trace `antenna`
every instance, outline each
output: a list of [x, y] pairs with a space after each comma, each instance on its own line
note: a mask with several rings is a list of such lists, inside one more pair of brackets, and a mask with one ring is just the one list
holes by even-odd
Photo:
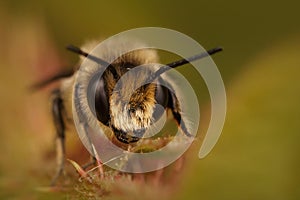
[[155, 79], [160, 75], [165, 72], [171, 69], [172, 68], [177, 68], [175, 67], [181, 66], [194, 61], [197, 60], [204, 58], [210, 55], [212, 55], [223, 50], [223, 48], [221, 47], [217, 47], [212, 49], [211, 49], [205, 52], [192, 56], [188, 58], [179, 60], [171, 63], [167, 64], [159, 69], [153, 74], [149, 77], [148, 81], [151, 82]]
[[76, 53], [85, 57], [97, 63], [108, 67], [106, 68], [112, 72], [114, 76], [117, 76], [117, 72], [116, 71], [111, 64], [107, 62], [102, 59], [90, 54], [89, 54], [82, 50], [80, 48], [73, 45], [69, 45], [65, 48], [70, 51]]
[[109, 63], [103, 60], [102, 59], [87, 53], [80, 49], [80, 48], [73, 45], [69, 45], [65, 48], [68, 50], [72, 52], [83, 56], [88, 58], [93, 61], [94, 61], [99, 64], [109, 66]]
[[169, 66], [167, 67], [175, 68], [182, 65], [189, 63], [193, 61], [198, 60], [202, 58], [209, 56], [207, 55], [212, 55], [223, 50], [223, 48], [221, 47], [217, 47], [212, 49], [211, 49], [206, 52], [204, 52], [200, 54], [195, 55], [186, 59], [182, 59], [165, 65]]
[[[186, 58], [170, 63], [167, 64], [159, 69], [147, 79], [149, 80], [147, 81], [151, 82], [163, 73], [171, 69], [171, 68], [175, 68], [179, 66], [185, 65], [185, 64], [193, 62], [193, 61], [201, 59], [219, 52], [223, 50], [223, 48], [221, 47], [216, 47], [205, 52]], [[91, 60], [96, 62], [96, 63], [108, 66], [110, 70], [112, 70], [115, 74], [116, 72], [110, 64], [103, 60], [97, 57], [92, 55], [85, 52], [79, 48], [73, 45], [69, 45], [65, 48], [70, 51], [78, 54], [88, 58]]]

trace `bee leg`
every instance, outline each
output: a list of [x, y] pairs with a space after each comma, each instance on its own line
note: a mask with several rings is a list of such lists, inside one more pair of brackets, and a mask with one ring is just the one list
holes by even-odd
[[94, 156], [90, 156], [90, 161], [82, 166], [82, 167], [84, 170], [92, 166], [96, 165], [97, 161], [95, 157]]
[[65, 125], [63, 119], [63, 113], [62, 115], [63, 109], [63, 101], [59, 90], [55, 90], [53, 93], [52, 107], [52, 111], [53, 119], [56, 131], [56, 143], [57, 163], [57, 168], [56, 173], [51, 182], [52, 187], [56, 183], [57, 179], [62, 175], [64, 167], [65, 151]]
[[193, 135], [189, 133], [189, 132], [186, 126], [184, 121], [182, 119], [181, 114], [181, 110], [179, 104], [179, 102], [175, 94], [169, 90], [169, 94], [168, 107], [171, 109], [173, 116], [175, 119], [177, 123], [178, 127], [180, 127], [180, 128], [186, 136], [191, 137], [193, 137]]
[[[91, 166], [95, 166], [97, 168], [98, 168], [100, 176], [100, 178], [103, 178], [104, 176], [103, 164], [99, 157], [97, 153], [94, 149], [93, 147], [93, 155], [90, 156], [90, 162], [89, 162], [82, 166], [83, 169], [85, 170]], [[93, 169], [91, 170], [95, 169], [94, 167]]]

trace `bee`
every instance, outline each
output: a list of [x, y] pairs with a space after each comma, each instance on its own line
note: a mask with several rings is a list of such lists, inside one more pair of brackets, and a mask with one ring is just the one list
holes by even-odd
[[[218, 47], [197, 55], [179, 60], [162, 66], [158, 66], [142, 70], [135, 73], [127, 73], [140, 66], [160, 62], [156, 50], [152, 49], [140, 49], [121, 55], [120, 56], [121, 48], [131, 46], [135, 47], [140, 45], [137, 41], [123, 40], [117, 40], [107, 44], [97, 55], [91, 54], [90, 51], [94, 48], [96, 43], [89, 43], [81, 48], [72, 45], [68, 45], [67, 49], [94, 62], [97, 69], [101, 69], [106, 65], [101, 77], [95, 75], [95, 67], [85, 66], [86, 75], [85, 79], [88, 86], [93, 79], [92, 87], [95, 92], [93, 102], [95, 102], [95, 115], [99, 123], [112, 131], [115, 140], [122, 144], [133, 144], [139, 141], [143, 136], [147, 130], [155, 121], [161, 117], [161, 112], [157, 112], [156, 105], [161, 105], [165, 111], [169, 111], [180, 129], [186, 136], [190, 137], [192, 136], [187, 127], [186, 122], [182, 120], [181, 106], [178, 99], [175, 88], [170, 90], [171, 85], [167, 83], [172, 82], [167, 76], [160, 76], [169, 69], [184, 65], [193, 61], [221, 51], [223, 49]], [[78, 68], [71, 71], [60, 73], [48, 79], [33, 86], [35, 89], [43, 87], [55, 81], [61, 80], [60, 88], [55, 89], [52, 93], [52, 112], [57, 138], [57, 153], [58, 157], [57, 172], [52, 182], [53, 185], [63, 170], [65, 155], [65, 140], [66, 124], [74, 125], [72, 118], [72, 98], [76, 98], [76, 101], [81, 102], [82, 96], [76, 94], [76, 78], [78, 75]], [[113, 62], [107, 63], [113, 58], [117, 58]], [[115, 89], [119, 83], [118, 90]], [[87, 105], [83, 110], [88, 109]], [[127, 74], [126, 78], [121, 79]]]

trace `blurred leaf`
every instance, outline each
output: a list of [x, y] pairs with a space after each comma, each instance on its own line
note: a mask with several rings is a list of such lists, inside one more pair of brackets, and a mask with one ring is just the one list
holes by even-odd
[[184, 193], [180, 195], [180, 199], [223, 199], [300, 199], [299, 185], [300, 175], [300, 159], [299, 155], [300, 127], [299, 121], [300, 117], [300, 84], [299, 80], [300, 68], [300, 39], [296, 38], [287, 42], [278, 44], [267, 49], [248, 64], [236, 80], [232, 82], [227, 91], [228, 101], [228, 109], [226, 123], [221, 138], [209, 156], [202, 160], [195, 160], [190, 168], [190, 173], [182, 185]]

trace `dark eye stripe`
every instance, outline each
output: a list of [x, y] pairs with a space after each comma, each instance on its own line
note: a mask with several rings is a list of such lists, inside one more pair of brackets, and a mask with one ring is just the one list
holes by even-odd
[[[160, 84], [162, 80], [161, 79], [159, 84], [158, 82], [156, 85], [156, 91], [155, 96], [156, 104], [162, 105], [164, 109], [166, 109], [168, 105], [169, 101], [169, 92], [168, 88], [161, 84]], [[162, 115], [163, 114], [163, 110], [159, 109], [156, 108], [158, 107], [155, 107], [153, 115], [153, 117], [155, 121], [159, 119]]]
[[168, 94], [169, 94], [168, 90], [165, 86], [158, 84], [156, 84], [156, 92], [155, 97], [156, 103], [161, 105], [165, 108], [167, 107], [168, 101]]

